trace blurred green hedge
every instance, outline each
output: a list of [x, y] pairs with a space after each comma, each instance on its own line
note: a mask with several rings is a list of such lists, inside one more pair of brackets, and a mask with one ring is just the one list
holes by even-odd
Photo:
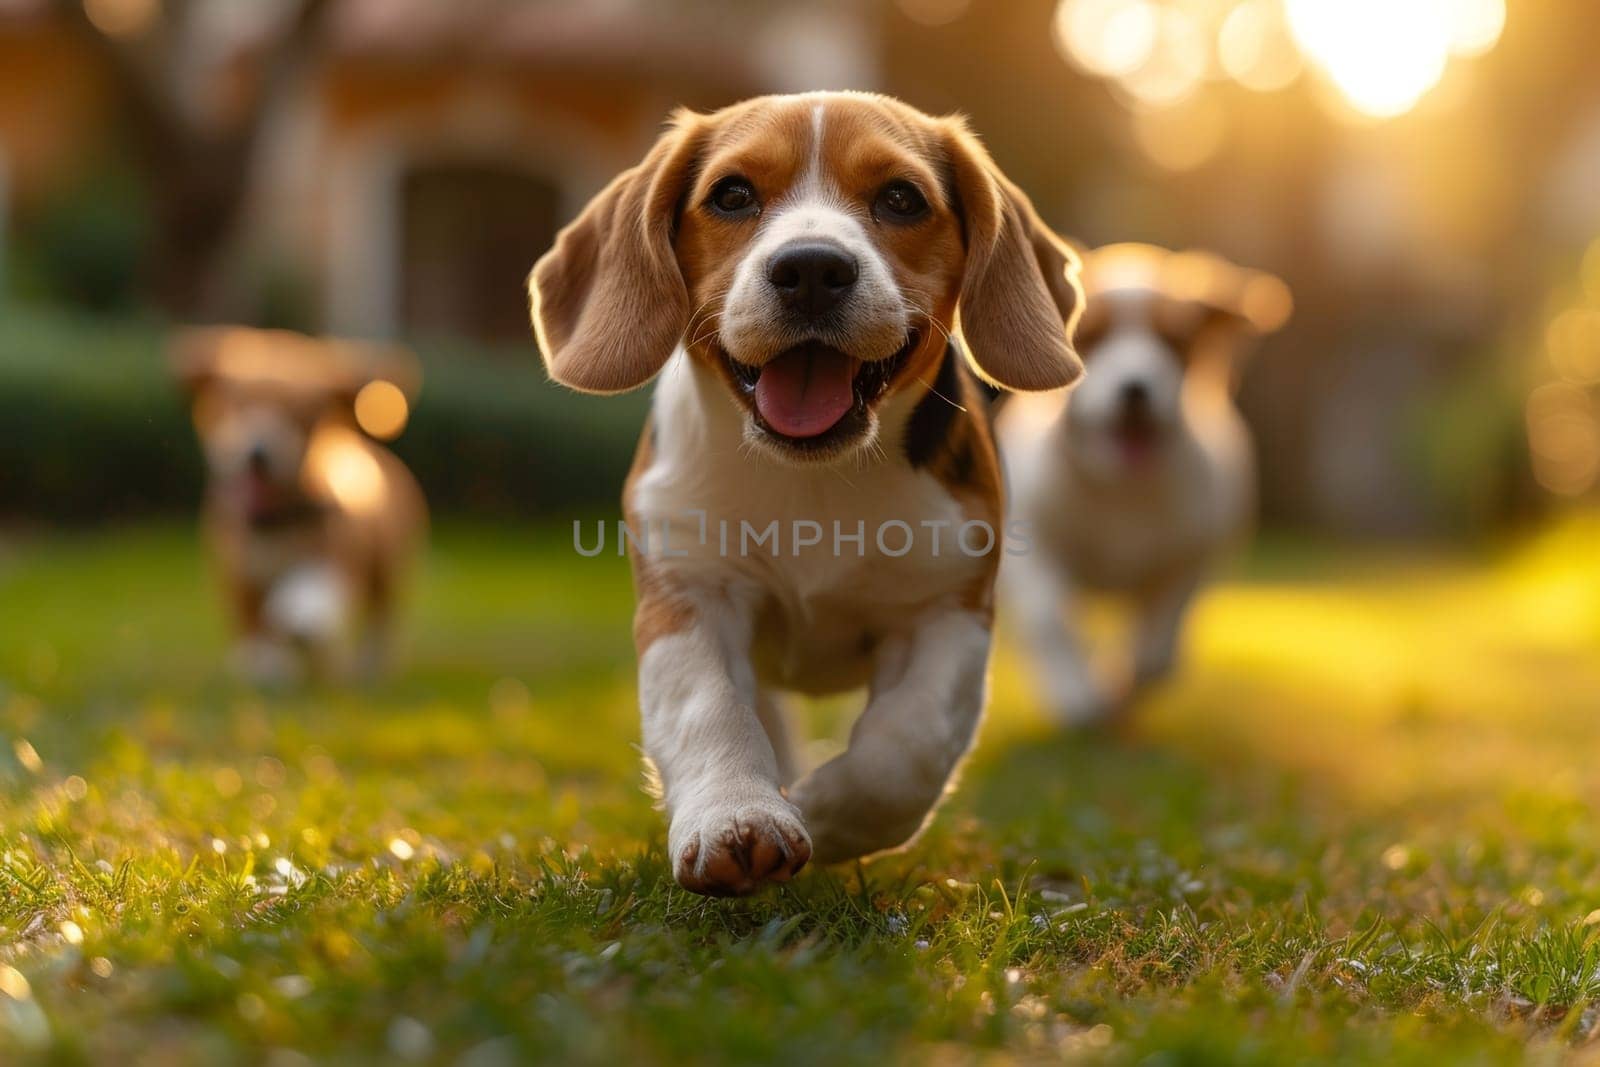
[[[86, 318], [7, 307], [0, 315], [0, 520], [92, 521], [123, 516], [191, 513], [199, 502], [203, 476], [200, 454], [181, 394], [167, 372], [164, 328], [150, 321]], [[647, 404], [644, 393], [616, 399], [579, 396], [547, 383], [531, 341], [524, 349], [497, 351], [464, 344], [418, 344], [425, 376], [422, 394], [407, 430], [392, 446], [418, 476], [436, 513], [521, 516], [599, 509], [613, 515]]]

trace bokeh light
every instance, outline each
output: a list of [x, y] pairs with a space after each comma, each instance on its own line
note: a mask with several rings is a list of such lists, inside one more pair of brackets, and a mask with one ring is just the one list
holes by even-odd
[[1176, 172], [1189, 171], [1201, 166], [1217, 153], [1226, 135], [1226, 117], [1220, 102], [1212, 96], [1198, 96], [1178, 107], [1140, 110], [1133, 117], [1134, 138], [1146, 156], [1165, 169]]
[[406, 426], [409, 414], [409, 405], [404, 392], [394, 383], [381, 379], [370, 382], [359, 390], [354, 402], [354, 412], [358, 425], [369, 435], [379, 440], [391, 440], [399, 436]]
[[1448, 15], [1451, 34], [1451, 51], [1460, 56], [1473, 56], [1482, 54], [1493, 48], [1503, 32], [1506, 16], [1505, 0], [1457, 0], [1449, 5]]
[[933, 27], [946, 25], [958, 19], [968, 11], [971, 5], [971, 0], [899, 0], [899, 7], [908, 18], [922, 25]]
[[1087, 72], [1108, 77], [1130, 74], [1143, 66], [1154, 50], [1160, 30], [1160, 7], [1152, 0], [1065, 0], [1058, 9], [1055, 24], [1057, 42], [1068, 58]]
[[1441, 81], [1451, 58], [1481, 55], [1496, 46], [1505, 27], [1505, 0], [1187, 0], [1062, 0], [1056, 12], [1055, 29], [1059, 49], [1078, 69], [1109, 80], [1132, 107], [1169, 107], [1185, 102], [1218, 75], [1256, 92], [1275, 92], [1293, 83], [1309, 61], [1354, 112], [1372, 118], [1391, 118], [1407, 112]]
[[159, 11], [159, 0], [84, 0], [84, 13], [96, 29], [112, 37], [130, 37], [139, 35], [149, 28]]
[[317, 433], [306, 462], [307, 477], [332, 494], [345, 509], [358, 513], [372, 513], [382, 508], [388, 500], [388, 493], [384, 473], [368, 447], [351, 430], [330, 428]]
[[1587, 248], [1580, 269], [1578, 298], [1556, 311], [1544, 330], [1544, 347], [1553, 379], [1533, 390], [1527, 401], [1527, 428], [1529, 447], [1535, 478], [1545, 489], [1562, 496], [1580, 496], [1600, 487], [1600, 396], [1595, 392], [1600, 383], [1600, 239]]
[[1559, 314], [1546, 330], [1546, 341], [1552, 366], [1560, 377], [1573, 384], [1588, 385], [1600, 383], [1600, 311], [1583, 308], [1571, 308]]
[[1581, 273], [1582, 284], [1589, 303], [1600, 309], [1600, 238], [1596, 238], [1590, 245], [1584, 258]]
[[1377, 118], [1395, 117], [1411, 109], [1442, 77], [1450, 54], [1450, 27], [1439, 15], [1443, 5], [1435, 0], [1349, 0], [1335, 5], [1322, 0], [1287, 0], [1286, 9], [1291, 30], [1300, 46], [1358, 112]]
[[1540, 386], [1530, 394], [1526, 408], [1529, 444], [1535, 478], [1544, 488], [1559, 495], [1578, 496], [1592, 489], [1600, 476], [1600, 421], [1587, 389], [1568, 383], [1558, 382]]
[[1157, 31], [1151, 48], [1143, 63], [1123, 76], [1119, 83], [1138, 103], [1151, 107], [1171, 107], [1192, 98], [1203, 82], [1210, 66], [1209, 42], [1198, 19], [1183, 9], [1169, 8], [1162, 11], [1157, 20]]
[[1286, 87], [1298, 77], [1304, 67], [1301, 56], [1290, 35], [1278, 0], [1247, 0], [1235, 6], [1222, 22], [1217, 39], [1217, 58], [1223, 72], [1244, 87], [1259, 92], [1272, 92]]
[[1505, 12], [1503, 0], [1349, 0], [1335, 5], [1322, 0], [1284, 0], [1289, 27], [1300, 47], [1356, 111], [1373, 118], [1391, 118], [1407, 112], [1442, 79], [1451, 55], [1479, 55], [1495, 46], [1503, 29]]

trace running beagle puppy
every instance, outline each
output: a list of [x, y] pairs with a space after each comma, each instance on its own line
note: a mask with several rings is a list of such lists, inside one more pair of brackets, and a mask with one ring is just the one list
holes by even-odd
[[[1080, 305], [1074, 257], [958, 118], [933, 118], [888, 97], [854, 92], [757, 98], [708, 115], [679, 111], [644, 160], [601, 192], [536, 265], [529, 280], [533, 320], [549, 375], [577, 391], [617, 394], [661, 377], [623, 499], [638, 599], [634, 624], [644, 745], [669, 817], [668, 850], [677, 881], [700, 894], [742, 894], [791, 877], [812, 857], [830, 863], [902, 845], [918, 834], [971, 743], [984, 705], [995, 577], [1004, 534], [999, 466], [974, 374], [1010, 390], [1062, 389], [1082, 373], [1069, 336]], [[866, 686], [869, 697], [844, 753], [805, 774], [795, 764], [779, 693], [827, 694]]]
[[[1065, 724], [1086, 724], [1120, 711], [1141, 688], [1165, 676], [1173, 668], [1187, 606], [1210, 568], [1247, 531], [1254, 505], [1254, 462], [1249, 434], [1230, 397], [1236, 360], [1250, 341], [1278, 329], [1290, 314], [1291, 296], [1282, 281], [1202, 253], [1175, 253], [1147, 245], [1120, 243], [1084, 256], [1085, 313], [1076, 338], [1089, 370], [1081, 389], [1006, 400], [995, 427], [1012, 491], [1012, 515], [1032, 532], [1032, 552], [1006, 561], [1001, 585], [1018, 618], [1046, 706]], [[1132, 658], [1114, 682], [1095, 676], [1072, 618], [1077, 599], [1089, 592], [1114, 594], [1133, 604]]]
[[[422, 491], [400, 459], [374, 441], [399, 435], [421, 378], [410, 354], [374, 346], [315, 339], [290, 332], [232, 328], [197, 328], [179, 332], [171, 349], [173, 370], [192, 397], [194, 421], [209, 471], [202, 526], [229, 600], [237, 634], [233, 666], [251, 682], [280, 686], [349, 667], [367, 678], [379, 672], [387, 657], [394, 603], [427, 524]], [[348, 659], [345, 640], [359, 621], [363, 630], [355, 659]]]

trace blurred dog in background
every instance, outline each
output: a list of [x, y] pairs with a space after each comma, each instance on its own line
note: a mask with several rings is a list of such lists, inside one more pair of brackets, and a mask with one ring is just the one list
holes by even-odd
[[392, 439], [403, 429], [421, 380], [412, 356], [396, 349], [320, 340], [280, 331], [221, 328], [182, 331], [171, 346], [174, 371], [192, 397], [193, 417], [209, 469], [203, 525], [229, 599], [238, 636], [234, 666], [257, 684], [282, 685], [332, 673], [378, 674], [387, 659], [396, 594], [426, 526], [426, 508], [420, 488], [401, 461], [373, 439]]
[[[1254, 458], [1249, 434], [1231, 399], [1236, 361], [1251, 341], [1279, 328], [1291, 312], [1289, 289], [1275, 277], [1234, 266], [1207, 254], [1120, 243], [1088, 253], [1083, 264], [1087, 305], [1075, 339], [1088, 371], [1075, 391], [1009, 397], [997, 418], [997, 436], [1010, 481], [1013, 516], [1031, 523], [1032, 550], [1007, 559], [1002, 570], [1005, 594], [1013, 606], [1047, 706], [1063, 723], [1079, 725], [1107, 718], [1174, 666], [1187, 607], [1211, 566], [1248, 530], [1254, 508]], [[1093, 670], [1079, 631], [1078, 604], [1085, 593], [1108, 593], [1130, 601], [1134, 614], [1131, 660], [1110, 680]]]

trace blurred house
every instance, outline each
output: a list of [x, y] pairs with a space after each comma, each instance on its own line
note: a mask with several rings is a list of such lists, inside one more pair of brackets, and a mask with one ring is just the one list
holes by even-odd
[[93, 55], [75, 38], [42, 13], [43, 4], [32, 0], [0, 0], [0, 243], [14, 204], [37, 204], [54, 187], [89, 162], [106, 131], [112, 106], [109, 97], [110, 86]]
[[[634, 163], [672, 107], [711, 106], [757, 93], [820, 86], [871, 86], [878, 76], [865, 7], [845, 2], [809, 5], [803, 10], [775, 3], [665, 5], [634, 0], [583, 3], [404, 0], [333, 0], [301, 59], [302, 74], [279, 97], [265, 100], [248, 199], [241, 210], [229, 267], [256, 275], [236, 281], [229, 305], [249, 318], [250, 292], [268, 276], [290, 279], [310, 296], [309, 325], [354, 335], [438, 334], [503, 339], [528, 337], [524, 276], [562, 223], [614, 174]], [[42, 0], [0, 0], [0, 174], [11, 174], [8, 198], [24, 216], [81, 172], [101, 164], [120, 130], [117, 70], [107, 70], [109, 49]], [[267, 43], [298, 6], [289, 0], [223, 5], [185, 29], [165, 91], [179, 97], [176, 107], [263, 75]], [[158, 33], [156, 0], [89, 0], [89, 23], [139, 63], [142, 37]]]
[[[1060, 34], [1065, 0], [838, 0], [800, 6], [768, 0], [218, 0], [166, 52], [171, 70], [150, 61], [160, 0], [84, 0], [95, 35], [49, 0], [0, 0], [0, 217], [23, 231], [65, 190], [143, 137], [125, 91], [128, 68], [167, 75], [164, 90], [201, 134], [151, 210], [156, 232], [212, 239], [219, 211], [230, 219], [213, 278], [222, 298], [166, 303], [184, 318], [224, 317], [379, 337], [436, 334], [526, 340], [524, 275], [558, 228], [610, 177], [638, 159], [673, 106], [714, 107], [757, 92], [837, 87], [882, 88], [932, 112], [965, 111], [998, 160], [1060, 231], [1089, 244], [1128, 240], [1207, 248], [1286, 278], [1296, 293], [1296, 318], [1245, 370], [1241, 404], [1259, 438], [1266, 517], [1341, 531], [1398, 534], [1447, 529], [1505, 514], [1524, 474], [1519, 410], [1558, 286], [1600, 231], [1600, 68], [1591, 60], [1600, 14], [1592, 0], [1520, 0], [1492, 51], [1450, 66], [1412, 111], [1376, 123], [1330, 107], [1329, 85], [1299, 63], [1269, 89], [1239, 83], [1201, 61], [1190, 90], [1156, 106], [1075, 63]], [[272, 42], [303, 3], [327, 8], [294, 60], [297, 77], [272, 81]], [[1154, 8], [1194, 20], [1274, 7], [1269, 0], [1161, 0]], [[235, 212], [221, 160], [247, 156]], [[205, 140], [206, 122], [230, 117], [251, 136]], [[256, 124], [237, 120], [253, 98], [262, 113]], [[1078, 4], [1108, 11], [1123, 0]]]
[[[1265, 89], [1231, 76], [1221, 55], [1233, 14], [1271, 12], [1276, 3], [1161, 0], [1159, 10], [1170, 15], [1140, 68], [1111, 55], [1100, 77], [1074, 62], [1062, 29], [1087, 28], [1103, 47], [1128, 49], [1150, 7], [1122, 0], [1011, 0], [1004, 8], [977, 0], [897, 0], [897, 20], [883, 30], [885, 85], [925, 109], [966, 111], [999, 160], [1061, 231], [1092, 245], [1126, 239], [1205, 248], [1282, 276], [1295, 291], [1295, 319], [1245, 367], [1241, 403], [1261, 451], [1263, 511], [1268, 519], [1343, 533], [1406, 535], [1478, 527], [1515, 511], [1528, 486], [1518, 413], [1529, 378], [1538, 376], [1552, 287], [1575, 280], [1577, 259], [1600, 232], [1600, 71], [1591, 47], [1600, 36], [1600, 5], [1586, 0], [1523, 0], [1505, 5], [1504, 32], [1489, 50], [1440, 66], [1437, 87], [1383, 121], [1357, 113], [1283, 36], [1287, 74]], [[1398, 55], [1365, 47], [1355, 34], [1346, 42], [1355, 72], [1382, 82]], [[1212, 31], [1192, 69], [1183, 34], [1198, 25]], [[1059, 17], [1071, 8], [1089, 16], [1077, 24]]]
[[[610, 178], [636, 161], [670, 109], [681, 104], [708, 106], [773, 89], [823, 82], [855, 85], [875, 78], [856, 7], [840, 3], [820, 18], [774, 18], [772, 4], [739, 5], [697, 19], [667, 5], [645, 3], [440, 5], [434, 0], [352, 0], [333, 26], [331, 54], [318, 80], [318, 100], [285, 135], [303, 149], [268, 154], [286, 173], [265, 185], [277, 195], [266, 217], [308, 227], [301, 247], [320, 248], [329, 326], [362, 334], [459, 333], [518, 339], [528, 334], [523, 276], [557, 231]], [[834, 69], [809, 67], [784, 45], [787, 34], [803, 31], [823, 36], [816, 53], [831, 55]]]

